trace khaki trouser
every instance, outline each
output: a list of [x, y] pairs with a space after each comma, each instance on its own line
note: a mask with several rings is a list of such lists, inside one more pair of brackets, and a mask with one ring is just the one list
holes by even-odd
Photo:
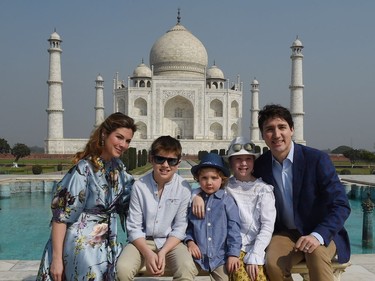
[[209, 275], [210, 276], [210, 280], [221, 281], [229, 281], [230, 279], [230, 277], [226, 269], [226, 264], [219, 266], [209, 273], [201, 268], [199, 264], [197, 263], [195, 263], [198, 270], [200, 272], [208, 273]]
[[[185, 281], [194, 280], [195, 275], [197, 275], [198, 271], [194, 263], [191, 255], [188, 251], [186, 246], [182, 243], [180, 243], [172, 250], [166, 254], [166, 268], [171, 272], [173, 272], [173, 280], [181, 281]], [[130, 243], [125, 246], [117, 262], [117, 273], [119, 281], [126, 281], [133, 280], [135, 276], [138, 272], [144, 265], [144, 258], [138, 250], [133, 244]], [[153, 240], [147, 240], [146, 243], [154, 252], [158, 251], [155, 244]]]
[[269, 245], [267, 248], [266, 257], [266, 271], [268, 276], [271, 281], [292, 281], [291, 273], [290, 271], [293, 266], [304, 260], [309, 270], [309, 274], [310, 280], [317, 281], [334, 281], [332, 266], [331, 265], [331, 261], [336, 252], [336, 245], [332, 240], [328, 247], [322, 245], [317, 248], [311, 253], [306, 253], [299, 251], [294, 251], [294, 245], [300, 236], [297, 231], [291, 231], [289, 232], [284, 232], [278, 233], [273, 236]]

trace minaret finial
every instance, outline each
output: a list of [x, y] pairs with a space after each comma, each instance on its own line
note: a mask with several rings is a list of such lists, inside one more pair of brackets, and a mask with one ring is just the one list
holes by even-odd
[[178, 8], [178, 13], [177, 20], [177, 24], [180, 24], [181, 19], [180, 12], [180, 8]]

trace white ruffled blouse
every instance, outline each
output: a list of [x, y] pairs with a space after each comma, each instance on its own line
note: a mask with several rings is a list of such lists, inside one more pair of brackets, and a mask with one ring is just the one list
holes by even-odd
[[244, 260], [245, 264], [252, 264], [263, 265], [265, 261], [265, 250], [271, 239], [274, 228], [274, 224], [276, 216], [275, 199], [273, 191], [273, 186], [267, 184], [260, 178], [252, 182], [242, 182], [233, 177], [231, 177], [226, 188], [227, 192], [234, 198], [239, 208], [241, 224], [242, 248], [241, 250], [246, 253]]

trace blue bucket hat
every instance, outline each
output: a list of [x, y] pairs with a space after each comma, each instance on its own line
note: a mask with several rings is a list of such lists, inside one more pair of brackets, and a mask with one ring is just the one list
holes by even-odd
[[204, 156], [199, 164], [192, 167], [191, 172], [195, 178], [196, 176], [197, 178], [197, 174], [200, 169], [205, 167], [209, 167], [216, 168], [222, 171], [225, 176], [228, 177], [230, 176], [230, 172], [224, 160], [220, 155], [213, 153], [209, 153]]

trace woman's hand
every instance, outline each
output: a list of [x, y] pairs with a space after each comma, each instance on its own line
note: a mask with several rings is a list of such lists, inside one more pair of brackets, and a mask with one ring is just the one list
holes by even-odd
[[63, 246], [65, 237], [66, 229], [67, 227], [65, 223], [62, 223], [53, 221], [52, 224], [52, 254], [53, 252], [52, 261], [50, 267], [50, 275], [54, 281], [60, 281], [65, 280], [64, 272], [63, 255]]
[[64, 269], [63, 262], [61, 259], [57, 260], [53, 258], [50, 267], [50, 275], [54, 281], [60, 281], [65, 280], [64, 275]]

